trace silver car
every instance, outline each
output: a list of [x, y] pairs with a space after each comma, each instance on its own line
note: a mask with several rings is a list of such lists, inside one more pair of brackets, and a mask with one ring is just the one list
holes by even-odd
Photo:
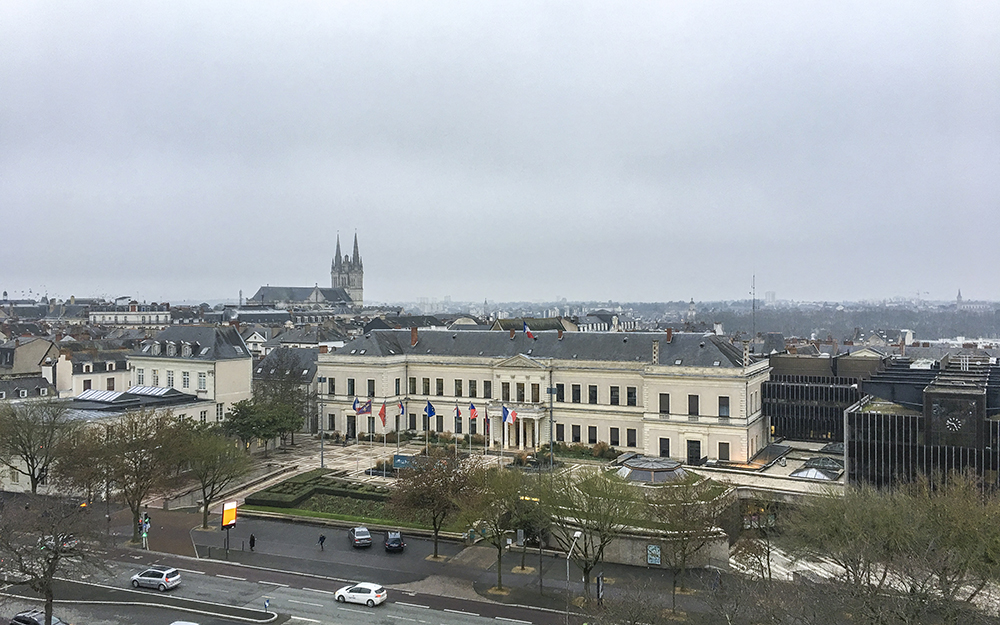
[[154, 565], [141, 572], [136, 574], [131, 577], [131, 585], [136, 588], [142, 587], [153, 588], [160, 590], [161, 592], [178, 586], [181, 582], [180, 572], [175, 568], [158, 565]]

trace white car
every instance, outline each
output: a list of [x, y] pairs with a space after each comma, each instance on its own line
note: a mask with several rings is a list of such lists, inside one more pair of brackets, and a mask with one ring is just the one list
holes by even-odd
[[387, 597], [387, 592], [385, 588], [376, 584], [362, 582], [357, 584], [345, 586], [336, 591], [335, 597], [338, 602], [348, 602], [362, 604], [372, 607], [385, 602]]

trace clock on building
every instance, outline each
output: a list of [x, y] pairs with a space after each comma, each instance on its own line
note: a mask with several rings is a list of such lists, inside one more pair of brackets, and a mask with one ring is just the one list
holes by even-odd
[[952, 432], [957, 432], [961, 430], [962, 426], [962, 420], [955, 417], [951, 417], [947, 419], [945, 424], [948, 430]]

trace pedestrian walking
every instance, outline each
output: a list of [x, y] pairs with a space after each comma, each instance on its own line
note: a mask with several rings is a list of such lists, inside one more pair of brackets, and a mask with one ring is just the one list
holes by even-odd
[[249, 546], [251, 551], [254, 551], [256, 540], [255, 536], [252, 532], [249, 538]]
[[318, 543], [322, 552], [324, 549], [324, 545], [326, 540], [326, 536], [322, 533], [319, 537]]

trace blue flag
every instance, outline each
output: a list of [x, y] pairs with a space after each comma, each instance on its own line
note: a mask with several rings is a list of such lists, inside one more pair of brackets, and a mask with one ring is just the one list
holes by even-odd
[[425, 409], [425, 412], [428, 418], [435, 416], [436, 414], [435, 410], [433, 406], [429, 400], [428, 399], [427, 404], [427, 405]]

